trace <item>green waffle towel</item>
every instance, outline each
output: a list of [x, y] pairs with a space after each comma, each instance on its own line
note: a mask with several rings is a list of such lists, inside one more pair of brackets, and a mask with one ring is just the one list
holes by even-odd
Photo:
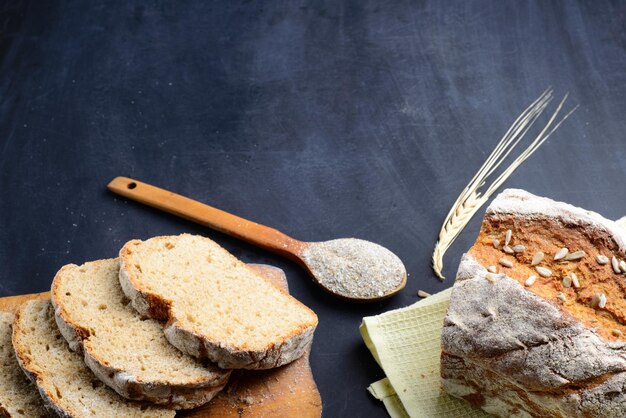
[[361, 334], [367, 346], [387, 377], [370, 385], [368, 390], [373, 396], [382, 401], [392, 418], [414, 417], [419, 418], [460, 418], [489, 417], [486, 413], [464, 401], [450, 396], [444, 393], [440, 381], [440, 359], [441, 347], [440, 338], [443, 322], [450, 300], [451, 289], [447, 289], [407, 307], [370, 317], [365, 317], [360, 328]]

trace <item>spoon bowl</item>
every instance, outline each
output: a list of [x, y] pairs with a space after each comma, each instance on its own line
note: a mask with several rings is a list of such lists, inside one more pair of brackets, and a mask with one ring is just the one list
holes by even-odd
[[407, 277], [405, 268], [401, 260], [389, 250], [375, 243], [355, 238], [344, 238], [320, 242], [307, 242], [296, 240], [277, 230], [245, 219], [172, 192], [126, 177], [116, 177], [107, 186], [110, 191], [128, 198], [214, 229], [276, 253], [293, 261], [304, 267], [315, 282], [328, 292], [338, 297], [353, 301], [366, 302], [384, 299], [396, 294], [405, 286]]

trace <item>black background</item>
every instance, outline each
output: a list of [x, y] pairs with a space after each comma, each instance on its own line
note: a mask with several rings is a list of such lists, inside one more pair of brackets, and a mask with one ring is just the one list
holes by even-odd
[[[2, 1], [0, 19], [0, 296], [45, 291], [59, 266], [114, 256], [125, 240], [185, 232], [206, 234], [246, 261], [274, 264], [286, 270], [292, 293], [318, 313], [320, 321], [310, 361], [323, 399], [325, 416], [386, 417], [385, 409], [365, 392], [368, 384], [383, 377], [357, 333], [361, 318], [415, 302], [418, 288], [434, 292], [451, 285], [460, 254], [473, 243], [481, 217], [474, 219], [445, 258], [447, 281], [440, 284], [430, 270], [430, 256], [442, 221], [454, 200], [516, 116], [549, 85], [560, 96], [570, 91], [570, 104], [582, 106], [546, 144], [508, 180], [507, 185], [576, 204], [614, 218], [625, 215], [626, 3], [614, 1], [561, 2], [549, 1], [333, 1], [209, 2], [208, 1]], [[184, 194], [308, 241], [354, 236], [380, 243], [401, 256], [410, 274], [406, 289], [391, 300], [359, 306], [336, 300], [314, 286], [301, 270], [289, 262], [225, 236], [119, 198], [106, 191], [105, 185], [116, 175], [126, 175]]]

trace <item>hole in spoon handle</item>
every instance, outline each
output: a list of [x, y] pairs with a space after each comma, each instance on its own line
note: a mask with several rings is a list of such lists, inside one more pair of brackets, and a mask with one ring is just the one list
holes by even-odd
[[161, 188], [126, 177], [116, 177], [107, 186], [110, 191], [130, 199], [192, 221], [230, 235], [294, 260], [299, 261], [298, 254], [303, 243], [292, 238], [275, 229], [253, 222], [186, 197]]

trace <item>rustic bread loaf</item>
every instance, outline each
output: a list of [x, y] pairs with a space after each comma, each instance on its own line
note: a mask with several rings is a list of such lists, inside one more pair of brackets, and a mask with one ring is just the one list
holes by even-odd
[[133, 306], [142, 314], [166, 322], [165, 335], [171, 343], [185, 353], [213, 361], [223, 368], [234, 369], [267, 369], [286, 364], [300, 357], [311, 343], [318, 318], [311, 310], [255, 272], [211, 240], [203, 237], [184, 234], [179, 236], [156, 237], [145, 241], [134, 240], [125, 244], [120, 252], [120, 282], [125, 293], [131, 299]]
[[7, 312], [0, 312], [0, 416], [11, 418], [21, 417], [30, 418], [37, 418], [54, 416], [47, 411], [36, 386], [27, 378], [20, 368], [16, 358], [11, 341], [12, 329], [12, 325], [14, 318], [14, 314]]
[[461, 261], [442, 333], [441, 371], [444, 389], [451, 395], [468, 400], [489, 413], [501, 417], [626, 417], [626, 282], [625, 277], [626, 263], [619, 263], [626, 255], [626, 235], [617, 225], [595, 213], [518, 190], [506, 190], [497, 197], [487, 210], [478, 240]]
[[71, 351], [55, 325], [54, 310], [50, 301], [45, 299], [26, 302], [17, 312], [13, 328], [12, 340], [19, 364], [24, 371], [38, 387], [40, 394], [49, 407], [62, 417], [80, 418], [85, 417], [125, 417], [129, 418], [140, 417], [152, 418], [161, 417], [174, 417], [175, 410], [145, 405], [124, 399], [106, 386], [87, 368], [80, 355]]
[[119, 283], [119, 263], [116, 258], [85, 263], [80, 266], [71, 264], [63, 267], [56, 275], [52, 285], [52, 302], [55, 308], [55, 318], [59, 329], [74, 351], [83, 352], [85, 362], [96, 376], [119, 394], [128, 399], [148, 401], [176, 409], [185, 409], [197, 407], [211, 400], [226, 384], [230, 371], [225, 371], [209, 363], [204, 364], [198, 360], [179, 351], [168, 342], [163, 333], [162, 325], [153, 319], [143, 320], [126, 299]]

